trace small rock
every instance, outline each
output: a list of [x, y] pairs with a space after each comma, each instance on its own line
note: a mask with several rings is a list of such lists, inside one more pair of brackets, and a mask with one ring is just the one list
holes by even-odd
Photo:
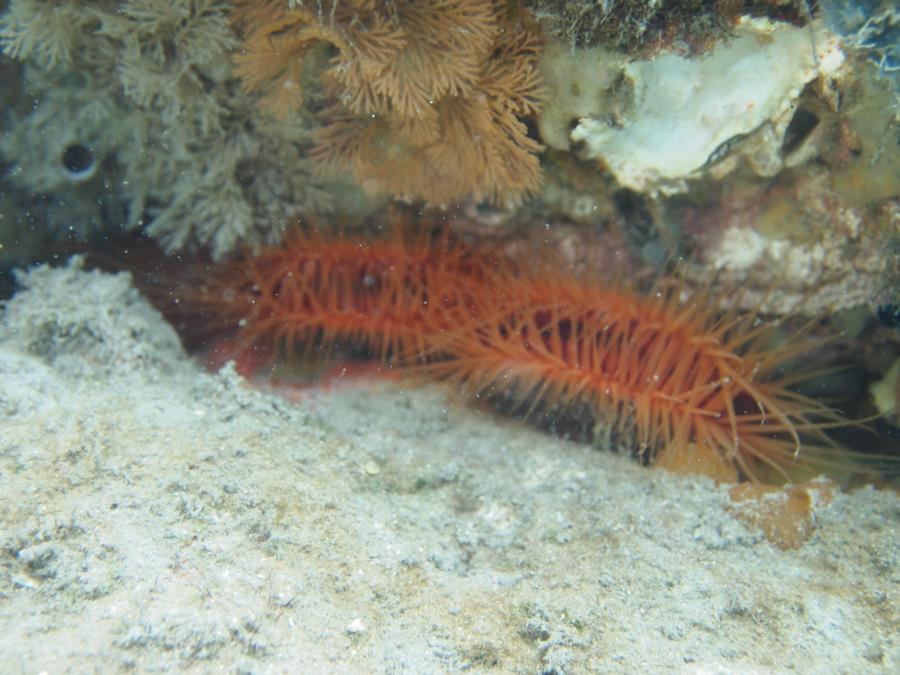
[[361, 635], [367, 633], [367, 626], [361, 619], [357, 617], [350, 622], [345, 628], [345, 632], [350, 635]]

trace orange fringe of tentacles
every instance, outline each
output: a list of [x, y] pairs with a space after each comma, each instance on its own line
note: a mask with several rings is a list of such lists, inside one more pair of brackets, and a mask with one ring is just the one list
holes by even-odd
[[487, 251], [475, 252], [444, 233], [435, 239], [429, 235], [413, 235], [399, 227], [390, 236], [376, 240], [355, 239], [339, 234], [326, 235], [315, 229], [297, 229], [279, 246], [266, 248], [257, 254], [248, 253], [226, 264], [206, 268], [201, 276], [182, 283], [163, 309], [176, 325], [184, 326], [194, 337], [233, 335], [237, 351], [254, 350], [264, 354], [275, 354], [282, 349], [290, 353], [311, 346], [323, 348], [342, 342], [370, 352], [375, 358], [398, 365], [409, 365], [437, 354], [439, 336], [473, 320], [479, 300], [491, 291], [487, 287], [494, 280], [491, 270], [500, 265], [500, 257]]
[[722, 481], [788, 479], [800, 471], [833, 464], [846, 468], [848, 460], [824, 432], [828, 427], [847, 423], [837, 412], [789, 389], [790, 381], [776, 377], [777, 368], [806, 347], [798, 343], [773, 349], [765, 344], [771, 329], [755, 316], [725, 311], [713, 297], [697, 295], [682, 303], [683, 287], [647, 294], [569, 275], [552, 266], [512, 260], [496, 249], [476, 249], [447, 235], [411, 235], [399, 228], [383, 239], [369, 240], [299, 229], [281, 245], [209, 270], [202, 282], [179, 290], [179, 312], [194, 316], [194, 329], [204, 333], [232, 332], [240, 345], [268, 353], [349, 341], [381, 359], [454, 384], [473, 396], [503, 390], [528, 411], [588, 404], [596, 416], [632, 433], [645, 460], [667, 468], [705, 474]]

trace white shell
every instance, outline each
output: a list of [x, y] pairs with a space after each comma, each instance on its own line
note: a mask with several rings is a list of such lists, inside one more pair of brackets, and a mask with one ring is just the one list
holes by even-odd
[[802, 27], [751, 20], [742, 21], [735, 37], [700, 58], [692, 59], [665, 53], [651, 60], [628, 63], [623, 72], [634, 82], [634, 109], [630, 121], [620, 129], [604, 121], [586, 116], [572, 131], [571, 140], [583, 143], [584, 158], [601, 158], [622, 185], [638, 191], [676, 192], [684, 189], [684, 179], [696, 175], [710, 159], [721, 154], [723, 144], [764, 127], [773, 147], [779, 148], [797, 98], [805, 85], [820, 76], [833, 73], [843, 64], [844, 56], [837, 38], [820, 27]]

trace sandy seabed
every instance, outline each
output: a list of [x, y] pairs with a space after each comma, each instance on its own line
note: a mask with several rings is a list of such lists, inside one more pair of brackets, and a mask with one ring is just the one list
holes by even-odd
[[441, 390], [355, 377], [342, 386], [303, 389], [293, 401], [249, 387], [230, 367], [209, 375], [185, 356], [174, 333], [122, 276], [84, 271], [77, 262], [61, 269], [40, 268], [20, 278], [24, 288], [5, 306], [0, 328], [0, 673], [166, 672], [517, 673], [879, 673], [900, 671], [898, 536], [900, 497], [870, 489], [840, 495], [816, 513], [817, 531], [801, 550], [782, 552], [731, 515], [727, 490], [703, 479], [644, 469], [626, 457], [554, 438], [521, 423], [465, 407]]

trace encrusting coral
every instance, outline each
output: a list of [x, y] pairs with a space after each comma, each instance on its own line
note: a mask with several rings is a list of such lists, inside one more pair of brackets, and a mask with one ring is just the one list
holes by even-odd
[[299, 109], [305, 97], [301, 82], [305, 59], [325, 45], [335, 50], [329, 66], [320, 75], [333, 104], [323, 115], [325, 126], [316, 132], [312, 155], [324, 173], [351, 171], [368, 194], [386, 194], [443, 205], [469, 196], [511, 206], [540, 186], [539, 143], [530, 137], [522, 119], [537, 112], [542, 95], [537, 63], [543, 44], [539, 31], [524, 12], [502, 2], [487, 0], [442, 0], [438, 2], [384, 2], [373, 0], [340, 0], [325, 8], [276, 1], [236, 0], [234, 18], [244, 33], [244, 48], [235, 56], [236, 70], [248, 90], [261, 92], [260, 104], [265, 110], [282, 117]]

